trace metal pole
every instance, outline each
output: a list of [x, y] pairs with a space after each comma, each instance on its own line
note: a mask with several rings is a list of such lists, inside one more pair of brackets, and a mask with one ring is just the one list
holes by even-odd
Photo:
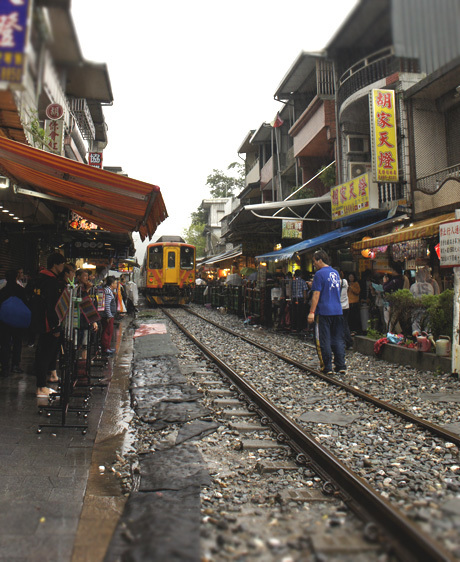
[[[272, 167], [273, 172], [275, 169], [275, 165], [274, 144], [274, 129], [272, 126], [271, 133], [271, 149]], [[275, 201], [274, 189], [275, 175], [276, 174], [272, 173], [272, 201]]]
[[[453, 315], [452, 351], [452, 361], [451, 368], [452, 374], [456, 373], [458, 375], [460, 371], [460, 337], [459, 339], [460, 331], [460, 266], [453, 267], [454, 273], [454, 292]], [[460, 220], [460, 209], [455, 209], [455, 218]]]

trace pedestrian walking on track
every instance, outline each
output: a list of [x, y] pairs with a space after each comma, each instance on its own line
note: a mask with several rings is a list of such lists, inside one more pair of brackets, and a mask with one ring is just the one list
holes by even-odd
[[315, 334], [316, 346], [322, 372], [328, 375], [333, 375], [332, 362], [334, 362], [335, 372], [343, 374], [346, 372], [343, 315], [340, 298], [341, 288], [341, 280], [338, 272], [329, 265], [329, 258], [324, 250], [318, 250], [313, 257], [313, 264], [316, 270], [312, 286], [312, 300], [307, 322], [311, 323], [315, 322]]

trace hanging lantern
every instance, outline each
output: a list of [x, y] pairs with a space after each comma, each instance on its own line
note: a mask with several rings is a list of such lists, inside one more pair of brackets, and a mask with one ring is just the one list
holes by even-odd
[[441, 256], [440, 245], [440, 243], [439, 243], [435, 245], [435, 250], [438, 258], [440, 261]]
[[[365, 249], [361, 251], [361, 255], [365, 258], [369, 258], [370, 256], [371, 250], [369, 249]], [[362, 238], [362, 241], [370, 240], [372, 238], [368, 236]]]

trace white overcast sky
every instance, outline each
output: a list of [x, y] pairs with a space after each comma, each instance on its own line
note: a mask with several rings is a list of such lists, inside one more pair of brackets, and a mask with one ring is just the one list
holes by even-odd
[[137, 0], [72, 0], [72, 13], [83, 56], [88, 60], [107, 63], [114, 97], [114, 105], [105, 109], [109, 143], [104, 152], [104, 166], [121, 166], [130, 177], [160, 186], [169, 216], [158, 229], [153, 238], [166, 234], [181, 235], [190, 224], [190, 215], [209, 194], [205, 184], [213, 169], [225, 170], [230, 163], [238, 160], [238, 149], [249, 130], [258, 128], [262, 122], [271, 122], [282, 105], [272, 98], [278, 85], [301, 51], [318, 51], [323, 49], [356, 4], [356, 0], [286, 0], [282, 1], [263, 0], [177, 0], [173, 1]]

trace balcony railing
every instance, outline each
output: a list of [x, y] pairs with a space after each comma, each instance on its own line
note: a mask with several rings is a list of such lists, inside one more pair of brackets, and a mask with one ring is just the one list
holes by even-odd
[[390, 203], [403, 200], [407, 200], [407, 189], [406, 184], [389, 182], [387, 183], [378, 183], [379, 203], [379, 207], [385, 206], [386, 203]]
[[91, 140], [95, 138], [95, 127], [87, 102], [85, 98], [69, 98], [71, 110], [76, 120], [83, 137], [86, 140]]
[[429, 175], [416, 179], [416, 190], [420, 191], [426, 194], [435, 194], [441, 188], [444, 183], [450, 179], [456, 179], [456, 181], [460, 181], [460, 164], [459, 164], [439, 170]]
[[360, 60], [344, 72], [339, 80], [337, 100], [339, 110], [344, 101], [354, 93], [372, 84], [397, 72], [416, 73], [420, 72], [419, 62], [415, 59], [401, 58], [394, 55], [393, 47], [387, 47], [372, 54]]

